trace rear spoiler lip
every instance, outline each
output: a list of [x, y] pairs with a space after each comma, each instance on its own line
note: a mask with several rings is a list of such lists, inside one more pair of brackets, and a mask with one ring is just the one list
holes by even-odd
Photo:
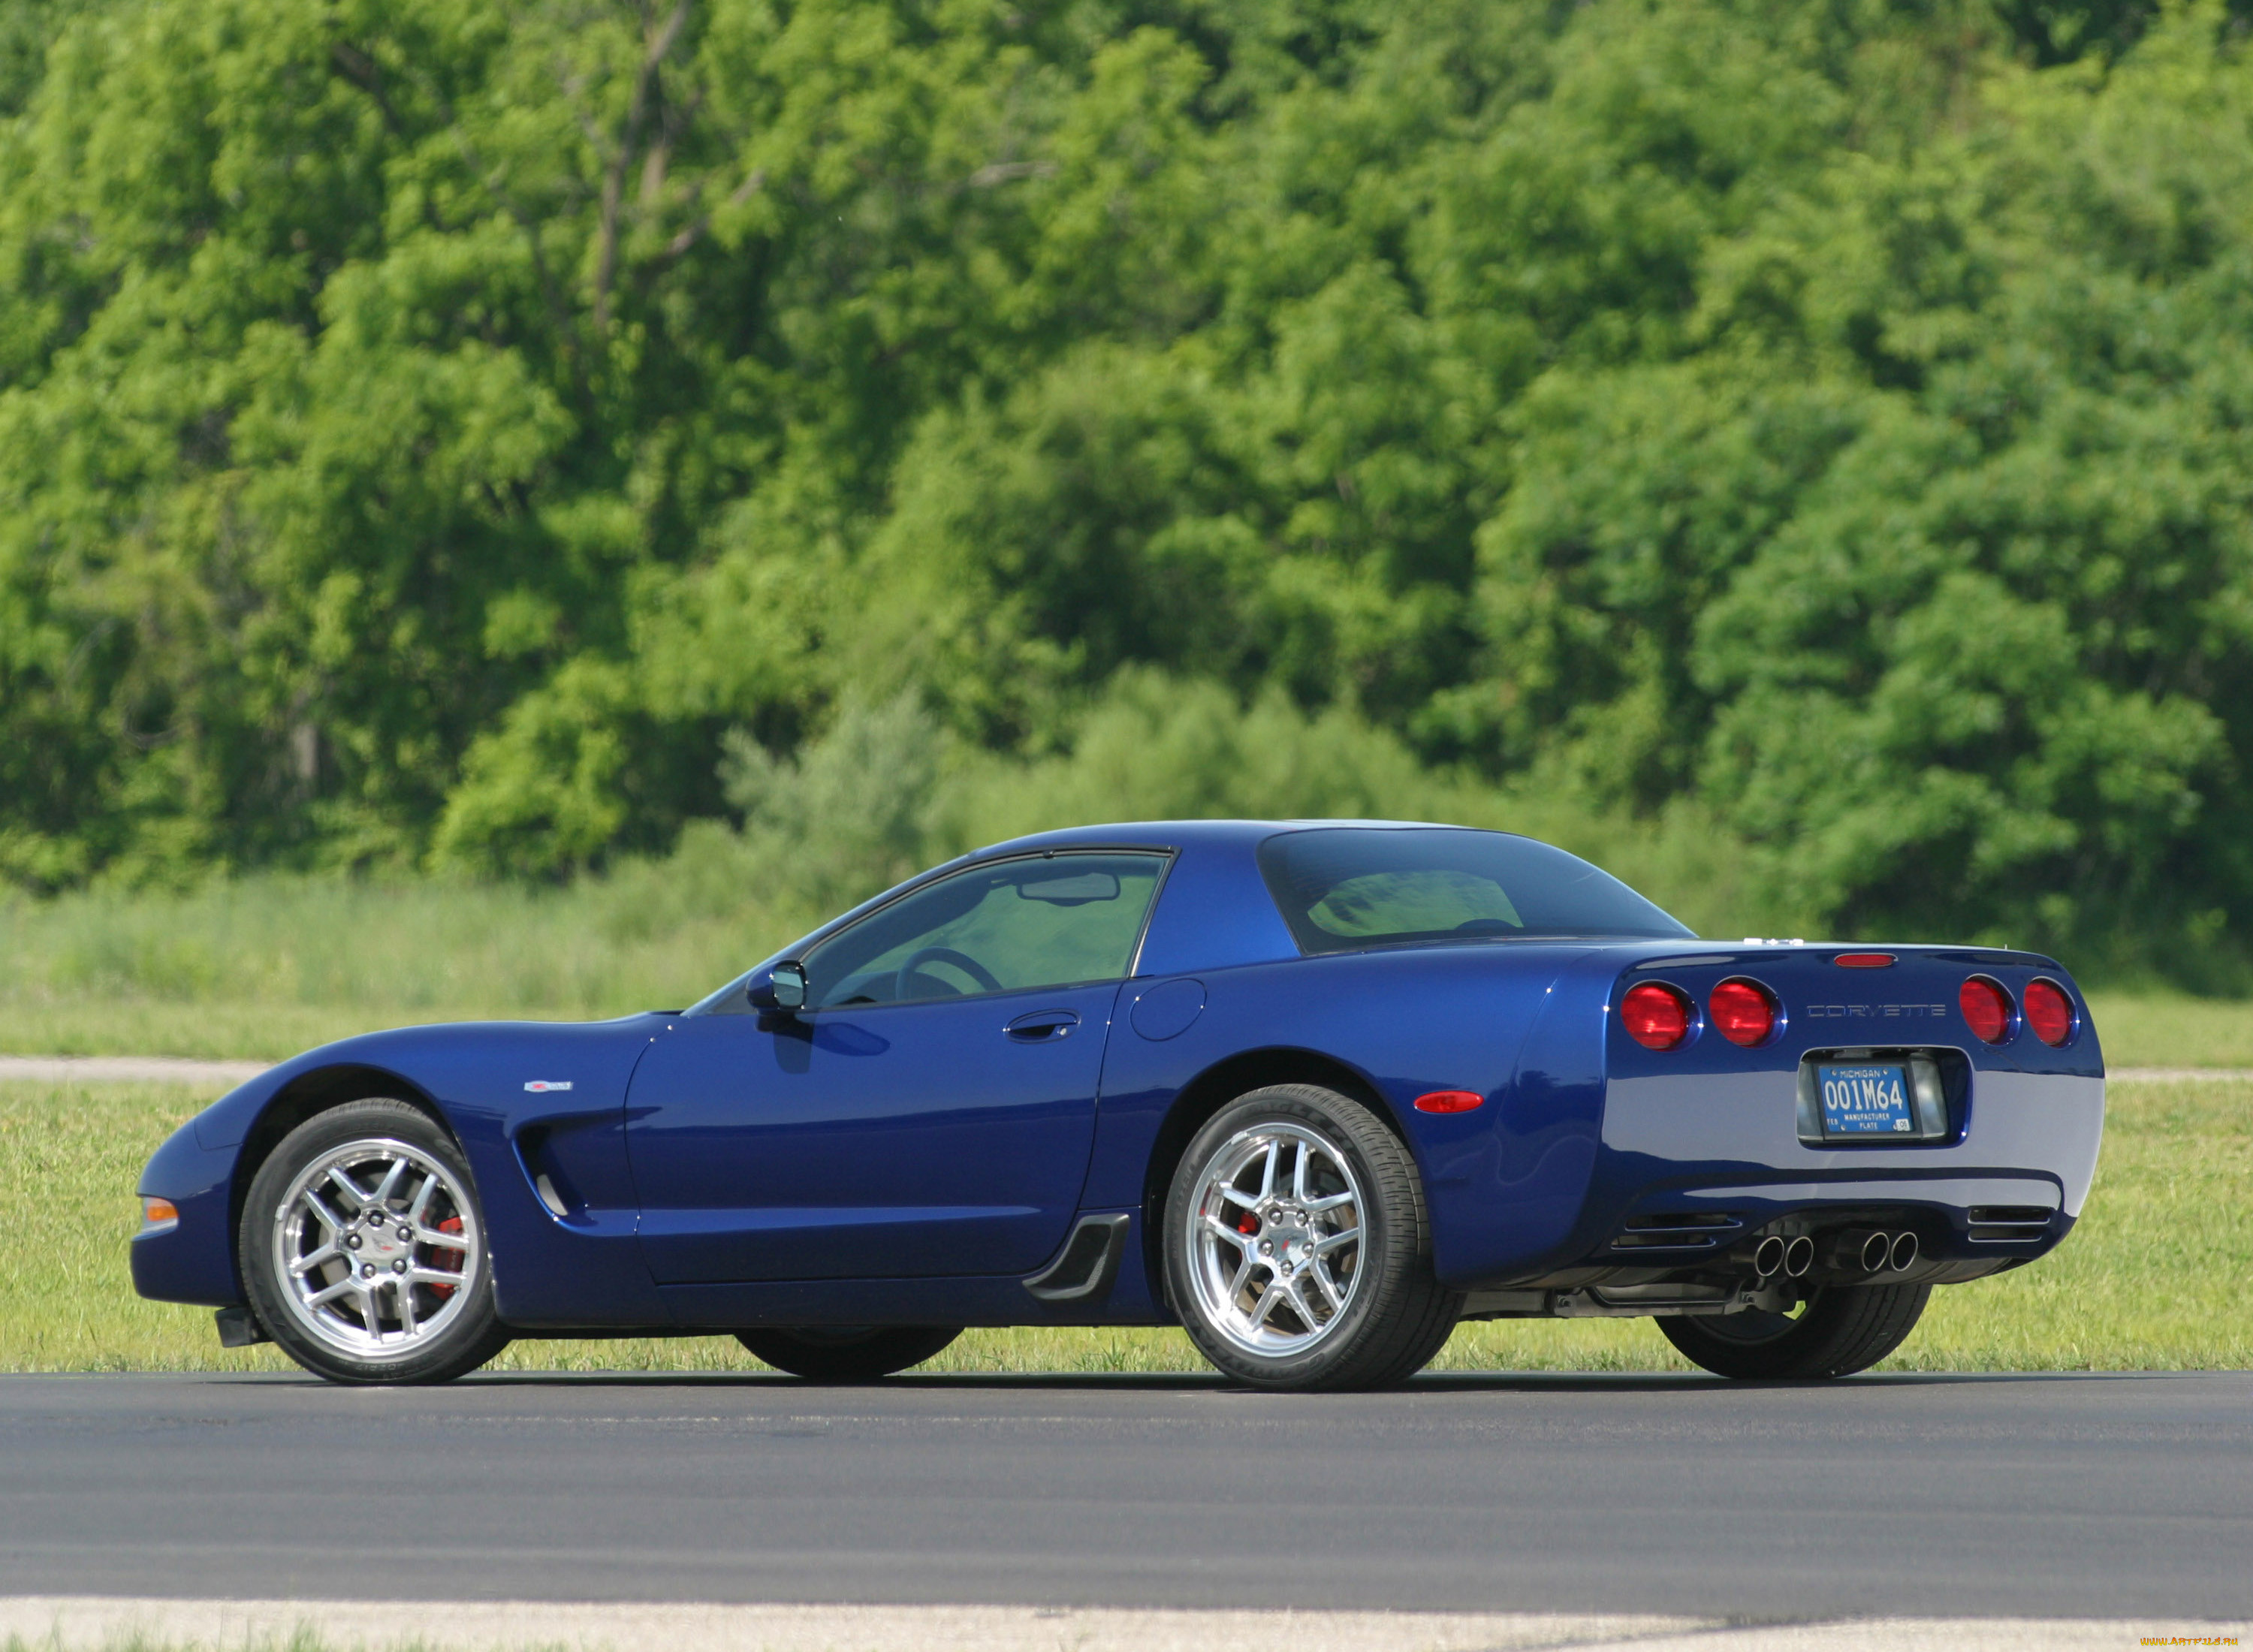
[[1739, 942], [1714, 941], [1655, 944], [1634, 949], [1643, 956], [1622, 964], [1622, 974], [1673, 967], [1685, 968], [1748, 964], [1754, 960], [1827, 962], [1842, 954], [1889, 953], [1900, 961], [1951, 963], [1975, 969], [1982, 967], [2030, 968], [2053, 972], [2071, 981], [2070, 974], [2058, 960], [2047, 955], [2018, 949], [1939, 943], [1764, 941], [1749, 939]]

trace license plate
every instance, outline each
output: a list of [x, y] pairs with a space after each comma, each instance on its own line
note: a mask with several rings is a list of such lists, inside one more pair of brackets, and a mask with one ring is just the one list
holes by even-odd
[[1906, 1067], [1893, 1063], [1856, 1064], [1820, 1064], [1817, 1075], [1824, 1133], [1830, 1137], [1913, 1136], [1916, 1126]]

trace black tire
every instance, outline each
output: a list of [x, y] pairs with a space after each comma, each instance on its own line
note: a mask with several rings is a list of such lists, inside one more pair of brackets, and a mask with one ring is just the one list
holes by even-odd
[[1750, 1309], [1731, 1315], [1659, 1317], [1660, 1332], [1690, 1361], [1717, 1375], [1737, 1379], [1822, 1379], [1853, 1374], [1877, 1363], [1901, 1345], [1914, 1330], [1930, 1295], [1929, 1285], [1893, 1285], [1820, 1289], [1797, 1318]]
[[[1164, 1219], [1163, 1246], [1168, 1297], [1194, 1344], [1221, 1372], [1251, 1387], [1278, 1391], [1339, 1391], [1392, 1386], [1420, 1370], [1445, 1342], [1459, 1315], [1461, 1296], [1441, 1286], [1433, 1274], [1427, 1209], [1412, 1156], [1386, 1123], [1365, 1105], [1336, 1091], [1308, 1084], [1283, 1084], [1252, 1091], [1224, 1106], [1191, 1140], [1173, 1177]], [[1209, 1306], [1198, 1286], [1200, 1264], [1190, 1233], [1203, 1225], [1202, 1200], [1209, 1178], [1271, 1127], [1308, 1133], [1349, 1168], [1360, 1190], [1359, 1233], [1343, 1300], [1319, 1326], [1293, 1314], [1309, 1344], [1296, 1351], [1265, 1353], [1245, 1346], [1223, 1318], [1231, 1305]], [[1282, 1277], [1273, 1268], [1257, 1293], [1247, 1285], [1243, 1293], [1256, 1304]], [[1282, 1234], [1308, 1232], [1301, 1215]], [[1253, 1211], [1244, 1218], [1261, 1224], [1246, 1234], [1269, 1230]]]
[[818, 1382], [854, 1383], [875, 1381], [921, 1363], [936, 1356], [961, 1335], [961, 1327], [880, 1327], [876, 1328], [765, 1328], [736, 1332], [737, 1340], [757, 1358], [791, 1375]]
[[[398, 1099], [368, 1098], [319, 1113], [295, 1128], [262, 1164], [246, 1196], [238, 1232], [238, 1258], [252, 1308], [282, 1351], [310, 1372], [341, 1384], [427, 1384], [450, 1381], [486, 1364], [510, 1340], [496, 1315], [490, 1238], [469, 1167], [450, 1134], [423, 1111]], [[360, 1147], [373, 1167], [389, 1151], [417, 1154], [443, 1172], [419, 1216], [414, 1208], [416, 1167], [402, 1170], [401, 1188], [379, 1208], [371, 1202], [345, 1225], [395, 1249], [386, 1266], [458, 1268], [460, 1284], [398, 1286], [377, 1274], [377, 1289], [387, 1292], [394, 1310], [388, 1318], [373, 1293], [358, 1307], [326, 1314], [309, 1306], [284, 1278], [286, 1249], [303, 1258], [321, 1224], [306, 1225], [304, 1199], [291, 1190], [312, 1167]], [[375, 1314], [373, 1342], [381, 1343], [386, 1323], [401, 1325], [396, 1349], [353, 1346], [351, 1317]], [[409, 1221], [466, 1237], [465, 1246], [453, 1251], [405, 1237]], [[422, 1314], [410, 1335], [398, 1310], [401, 1288]], [[352, 1270], [356, 1262], [339, 1251], [334, 1263], [322, 1265], [317, 1277]], [[327, 1199], [337, 1215], [349, 1216], [341, 1189], [331, 1188]], [[372, 1200], [380, 1181], [362, 1195]]]

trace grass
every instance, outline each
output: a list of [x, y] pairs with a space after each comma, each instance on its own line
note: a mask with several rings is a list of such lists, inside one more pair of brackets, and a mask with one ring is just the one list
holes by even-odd
[[430, 1021], [495, 1018], [585, 1019], [689, 1004], [809, 927], [812, 913], [745, 896], [747, 868], [726, 845], [711, 840], [662, 865], [632, 864], [610, 878], [558, 889], [417, 881], [393, 884], [274, 876], [209, 882], [179, 894], [90, 892], [45, 902], [0, 896], [0, 1054], [125, 1054], [277, 1060], [351, 1033]]
[[[2253, 1080], [2116, 1084], [2097, 1182], [2082, 1224], [2057, 1254], [2022, 1271], [1939, 1292], [1915, 1335], [1883, 1369], [1935, 1370], [2204, 1369], [2253, 1367], [2253, 1299], [2242, 1290], [2253, 1255]], [[130, 1189], [150, 1151], [210, 1097], [185, 1087], [0, 1084], [0, 1371], [242, 1371], [291, 1369], [272, 1348], [221, 1350], [206, 1310], [143, 1301], [129, 1287], [125, 1247], [137, 1219]], [[1461, 1327], [1437, 1362], [1437, 1370], [1687, 1370], [1650, 1325], [1636, 1321], [1498, 1321]], [[924, 1369], [954, 1373], [1197, 1371], [1206, 1369], [1177, 1329], [973, 1330]], [[751, 1371], [764, 1369], [729, 1338], [519, 1342], [496, 1363], [500, 1370]]]
[[2253, 1002], [2230, 1002], [2166, 996], [2090, 993], [2090, 1015], [2102, 1038], [2108, 1065], [2114, 1068], [2176, 1067], [2253, 1070]]

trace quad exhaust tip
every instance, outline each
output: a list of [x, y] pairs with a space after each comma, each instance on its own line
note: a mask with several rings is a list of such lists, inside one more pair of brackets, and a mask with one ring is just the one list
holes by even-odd
[[[1919, 1242], [1914, 1231], [1890, 1232], [1873, 1230], [1848, 1230], [1832, 1236], [1824, 1250], [1825, 1264], [1834, 1269], [1873, 1274], [1905, 1272], [1915, 1265], [1919, 1254]], [[1771, 1234], [1759, 1240], [1746, 1258], [1757, 1279], [1767, 1280], [1780, 1275], [1796, 1279], [1810, 1272], [1817, 1258], [1817, 1244], [1812, 1237]]]
[[1838, 1232], [1829, 1241], [1824, 1253], [1827, 1265], [1842, 1271], [1873, 1274], [1904, 1272], [1915, 1265], [1920, 1251], [1916, 1235], [1912, 1231], [1889, 1232], [1885, 1230], [1852, 1229]]

